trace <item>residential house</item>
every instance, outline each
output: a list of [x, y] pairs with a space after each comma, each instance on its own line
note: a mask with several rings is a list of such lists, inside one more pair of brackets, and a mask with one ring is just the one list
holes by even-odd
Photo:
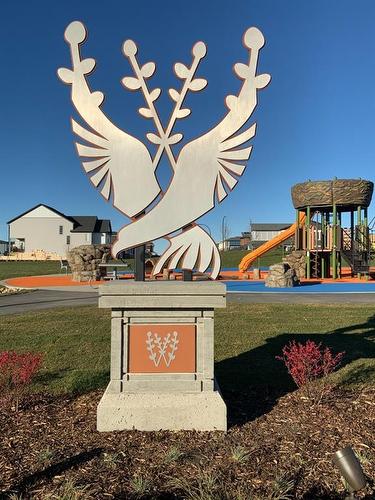
[[270, 240], [292, 225], [289, 223], [260, 223], [256, 224], [252, 223], [250, 231], [242, 232], [240, 236], [231, 237], [218, 243], [219, 250], [250, 250], [255, 247], [259, 246], [263, 243]]
[[232, 250], [241, 249], [241, 236], [235, 236], [227, 239], [218, 243], [218, 248], [221, 252], [223, 250], [225, 251]]
[[55, 209], [44, 204], [39, 204], [18, 216], [8, 222], [9, 230], [10, 244], [11, 250], [16, 251], [31, 252], [35, 250], [43, 250], [47, 252], [55, 252], [62, 257], [65, 257], [68, 251], [77, 246], [85, 244], [105, 244], [111, 242], [112, 231], [110, 219], [99, 219], [95, 216], [69, 216], [62, 213]]
[[289, 228], [293, 224], [289, 222], [290, 223], [251, 223], [251, 231], [250, 233], [251, 237], [251, 241], [256, 244], [258, 242], [262, 243], [268, 241], [277, 236], [283, 231]]

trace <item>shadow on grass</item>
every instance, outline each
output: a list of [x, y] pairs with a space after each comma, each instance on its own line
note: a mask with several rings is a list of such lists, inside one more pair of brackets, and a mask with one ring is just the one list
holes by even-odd
[[319, 333], [304, 334], [300, 333], [290, 334], [283, 333], [275, 337], [267, 339], [265, 344], [240, 355], [217, 362], [215, 366], [215, 372], [221, 389], [228, 408], [228, 421], [229, 425], [246, 423], [271, 410], [278, 398], [296, 388], [283, 363], [274, 358], [282, 354], [282, 348], [292, 340], [303, 343], [310, 340], [331, 348], [334, 353], [346, 351], [340, 368], [346, 368], [340, 372], [339, 384], [345, 386], [365, 383], [375, 379], [375, 366], [368, 365], [365, 360], [375, 358], [375, 315], [362, 324], [352, 325], [323, 334]]
[[51, 479], [56, 476], [60, 475], [69, 469], [76, 467], [95, 458], [101, 454], [103, 450], [102, 448], [94, 448], [94, 449], [77, 454], [50, 466], [40, 471], [37, 471], [25, 477], [20, 481], [9, 489], [9, 491], [4, 493], [10, 495], [15, 493], [20, 494], [24, 493], [36, 483], [42, 480]]
[[110, 374], [108, 369], [99, 371], [72, 369], [65, 368], [63, 369], [53, 371], [43, 372], [36, 377], [33, 385], [36, 392], [45, 391], [53, 393], [65, 393], [77, 395], [84, 394], [97, 389], [104, 389], [110, 381]]
[[62, 369], [60, 370], [44, 372], [43, 372], [39, 374], [35, 377], [35, 383], [47, 386], [51, 383], [61, 380], [66, 376], [66, 373], [70, 370], [66, 369]]
[[70, 382], [69, 390], [77, 395], [86, 393], [99, 388], [105, 388], [108, 384], [110, 379], [110, 375], [109, 370], [103, 370], [99, 372], [83, 371], [78, 371], [78, 370], [74, 372], [74, 376]]

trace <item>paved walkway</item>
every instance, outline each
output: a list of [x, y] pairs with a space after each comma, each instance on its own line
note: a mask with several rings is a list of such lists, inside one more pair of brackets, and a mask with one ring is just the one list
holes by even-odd
[[5, 296], [0, 297], [0, 315], [5, 314], [22, 313], [32, 311], [36, 311], [50, 308], [61, 307], [66, 307], [88, 305], [97, 304], [98, 300], [98, 294], [97, 290], [88, 290], [83, 293], [74, 291], [58, 291], [48, 289], [50, 290], [37, 290], [22, 294]]
[[[296, 304], [301, 303], [308, 304], [350, 303], [354, 304], [363, 303], [375, 304], [375, 282], [356, 282], [336, 283], [306, 282], [300, 287], [281, 289], [269, 289], [264, 286], [264, 282], [258, 281], [226, 281], [228, 302], [239, 303], [291, 303]], [[0, 297], [0, 314], [20, 313], [58, 307], [66, 307], [88, 305], [96, 305], [98, 301], [98, 281], [90, 285], [72, 282], [70, 276], [49, 276], [8, 279], [5, 284], [16, 286], [37, 286], [38, 290], [33, 290], [28, 293]]]
[[[0, 315], [7, 314], [22, 313], [32, 311], [38, 311], [58, 307], [68, 307], [88, 305], [97, 305], [98, 301], [98, 293], [97, 289], [88, 287], [80, 287], [78, 291], [75, 287], [68, 289], [51, 289], [37, 290], [27, 293], [0, 297]], [[260, 293], [235, 293], [229, 292], [227, 295], [228, 302], [239, 303], [257, 303], [318, 304], [327, 304], [348, 303], [355, 304], [364, 303], [375, 304], [375, 293], [331, 293], [327, 294], [321, 293]]]

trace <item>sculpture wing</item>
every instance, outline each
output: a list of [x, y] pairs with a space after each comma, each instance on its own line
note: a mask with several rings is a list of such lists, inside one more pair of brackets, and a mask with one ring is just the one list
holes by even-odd
[[222, 128], [220, 125], [211, 131], [201, 137], [190, 142], [183, 148], [177, 163], [177, 168], [183, 169], [185, 164], [193, 161], [193, 158], [199, 158], [200, 173], [198, 175], [199, 179], [199, 183], [205, 183], [207, 196], [212, 203], [212, 208], [215, 192], [220, 203], [236, 185], [240, 177], [243, 173], [246, 167], [245, 163], [250, 157], [252, 146], [246, 145], [249, 140], [254, 137], [256, 130], [256, 125], [255, 123], [242, 132], [229, 138], [228, 134], [222, 133]]
[[96, 125], [95, 129], [103, 131], [100, 136], [83, 127], [72, 118], [73, 131], [81, 138], [89, 143], [88, 145], [77, 142], [76, 145], [79, 156], [83, 158], [82, 165], [92, 184], [99, 190], [103, 197], [107, 200], [113, 195], [113, 205], [127, 216], [132, 217], [143, 211], [155, 198], [160, 193], [160, 187], [155, 176], [151, 156], [143, 143], [130, 135], [117, 128], [111, 123], [107, 123], [100, 127]]
[[[238, 95], [231, 95], [226, 98], [227, 113], [221, 121], [210, 131], [187, 144], [182, 148], [177, 163], [177, 167], [170, 188], [171, 190], [176, 177], [176, 183], [186, 183], [187, 179], [182, 171], [186, 169], [195, 184], [194, 192], [199, 194], [200, 198], [205, 198], [205, 208], [202, 203], [202, 215], [214, 206], [214, 190], [220, 203], [234, 187], [245, 169], [245, 165], [241, 163], [249, 159], [252, 147], [245, 144], [255, 135], [256, 123], [245, 129], [245, 127], [257, 104], [257, 91], [264, 88], [270, 82], [270, 75], [266, 74], [256, 75], [257, 62], [259, 51], [264, 44], [264, 37], [257, 28], [249, 28], [244, 35], [244, 44], [249, 50], [249, 64], [237, 63], [234, 67], [235, 73], [243, 82]], [[191, 172], [195, 168], [194, 176]]]
[[58, 75], [63, 82], [72, 85], [72, 100], [75, 107], [89, 128], [84, 127], [76, 121], [72, 120], [73, 131], [87, 143], [76, 143], [79, 156], [83, 158], [82, 165], [91, 182], [101, 193], [107, 201], [113, 195], [113, 205], [127, 216], [132, 217], [143, 211], [156, 197], [160, 191], [150, 153], [142, 142], [115, 126], [106, 116], [100, 108], [105, 96], [100, 92], [91, 92], [85, 77], [95, 68], [95, 59], [80, 59], [79, 45], [85, 40], [86, 30], [81, 22], [75, 21], [68, 26], [65, 32], [65, 39], [70, 46], [73, 65], [73, 69], [59, 68]]

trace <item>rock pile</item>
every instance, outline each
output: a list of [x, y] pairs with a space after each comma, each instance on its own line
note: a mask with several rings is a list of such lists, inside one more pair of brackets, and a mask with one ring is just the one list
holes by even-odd
[[81, 245], [70, 250], [67, 257], [68, 263], [72, 272], [72, 280], [81, 282], [100, 279], [101, 274], [99, 264], [108, 262], [111, 258], [110, 247], [109, 245]]
[[292, 253], [283, 258], [283, 263], [289, 264], [289, 267], [295, 271], [296, 275], [299, 280], [306, 277], [306, 259], [305, 255], [306, 255], [304, 251], [293, 251]]
[[278, 263], [270, 266], [268, 275], [265, 280], [265, 286], [268, 287], [280, 288], [297, 286], [299, 283], [296, 273], [288, 264], [284, 263]]

